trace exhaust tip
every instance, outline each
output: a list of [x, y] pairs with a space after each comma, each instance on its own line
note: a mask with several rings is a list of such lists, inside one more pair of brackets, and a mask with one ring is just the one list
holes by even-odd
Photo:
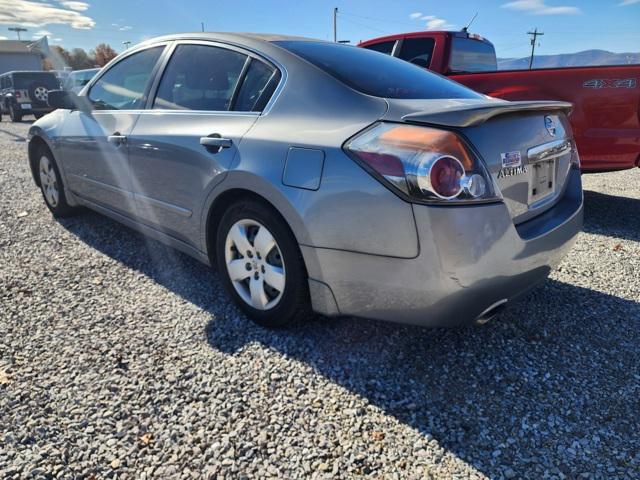
[[487, 323], [498, 315], [506, 308], [508, 300], [507, 299], [503, 299], [496, 302], [488, 308], [481, 314], [475, 319], [475, 325], [483, 325]]

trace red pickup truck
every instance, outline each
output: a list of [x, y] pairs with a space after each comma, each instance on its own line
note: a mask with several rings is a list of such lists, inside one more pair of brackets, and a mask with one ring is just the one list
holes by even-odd
[[591, 172], [620, 170], [640, 166], [640, 65], [555, 68], [527, 70], [497, 70], [497, 61], [494, 46], [483, 37], [465, 32], [425, 31], [387, 36], [363, 42], [358, 46], [395, 56], [449, 77], [456, 81], [484, 94], [508, 100], [559, 100], [571, 102], [574, 106], [570, 119], [581, 158], [583, 172]]

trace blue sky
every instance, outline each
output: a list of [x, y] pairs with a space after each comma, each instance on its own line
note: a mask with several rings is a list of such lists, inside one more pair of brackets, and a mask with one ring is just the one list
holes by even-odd
[[567, 53], [596, 48], [619, 52], [640, 51], [640, 0], [486, 0], [482, 1], [458, 0], [441, 1], [387, 0], [207, 0], [0, 0], [0, 37], [15, 38], [15, 33], [6, 30], [11, 26], [21, 25], [28, 29], [23, 39], [48, 33], [50, 42], [67, 48], [80, 47], [89, 49], [102, 42], [110, 43], [118, 52], [123, 49], [122, 41], [137, 42], [160, 34], [199, 30], [202, 21], [208, 31], [243, 31], [284, 33], [327, 39], [332, 38], [332, 11], [334, 6], [339, 8], [338, 25], [338, 38], [355, 42], [386, 34], [418, 30], [462, 28], [477, 11], [478, 16], [471, 29], [493, 41], [500, 57], [525, 57], [530, 49], [528, 30], [537, 27], [546, 33], [540, 40], [539, 54]]

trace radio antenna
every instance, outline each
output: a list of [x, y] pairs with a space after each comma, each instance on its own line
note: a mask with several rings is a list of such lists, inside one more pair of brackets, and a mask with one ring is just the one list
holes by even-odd
[[469, 22], [462, 30], [464, 33], [468, 32], [469, 27], [470, 27], [478, 15], [478, 12], [475, 13], [475, 14]]

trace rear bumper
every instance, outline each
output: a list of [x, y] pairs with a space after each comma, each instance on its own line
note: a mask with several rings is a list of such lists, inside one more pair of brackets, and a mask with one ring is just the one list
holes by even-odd
[[497, 204], [461, 207], [433, 207], [414, 205], [414, 212], [420, 243], [420, 254], [412, 260], [301, 246], [311, 281], [314, 307], [319, 313], [349, 315], [426, 326], [455, 326], [473, 321], [491, 307], [504, 301], [512, 301], [546, 278], [553, 267], [558, 264], [570, 248], [581, 228], [583, 207], [580, 175], [577, 170], [571, 170], [565, 192], [556, 205], [543, 214], [515, 227], [504, 204]]

